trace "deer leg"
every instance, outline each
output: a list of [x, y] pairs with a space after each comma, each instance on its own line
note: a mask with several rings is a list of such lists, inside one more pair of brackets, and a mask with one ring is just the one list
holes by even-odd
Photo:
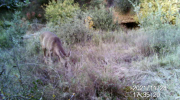
[[66, 60], [64, 65], [67, 69], [68, 65], [67, 67], [67, 62]]
[[62, 61], [60, 59], [60, 55], [56, 55], [58, 56], [58, 62]]
[[48, 53], [49, 63], [52, 63], [52, 57], [51, 59], [52, 55], [52, 50], [49, 50]]
[[46, 48], [43, 48], [44, 54], [44, 60], [47, 65], [46, 54]]

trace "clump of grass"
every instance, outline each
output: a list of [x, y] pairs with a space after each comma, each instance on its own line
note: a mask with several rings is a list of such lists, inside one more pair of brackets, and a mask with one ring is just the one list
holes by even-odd
[[[178, 51], [179, 46], [176, 47], [178, 47], [173, 53], [167, 54], [167, 53], [162, 56], [164, 57], [158, 57], [158, 55], [154, 55], [150, 57], [148, 57], [138, 62], [133, 62], [133, 67], [137, 68], [137, 67], [141, 69], [142, 70], [152, 72], [153, 74], [147, 76], [144, 81], [143, 84], [150, 84], [156, 86], [162, 86], [163, 88], [162, 90], [158, 90], [156, 91], [160, 93], [160, 97], [158, 98], [163, 98], [163, 99], [167, 98], [172, 99], [178, 98], [177, 85], [174, 85], [180, 83], [176, 80], [179, 80], [179, 72], [178, 66], [180, 65], [178, 60], [177, 60], [179, 53], [179, 49]], [[173, 92], [175, 94], [170, 94]], [[174, 83], [176, 83], [175, 84], [171, 84]], [[165, 91], [164, 89], [165, 87]]]

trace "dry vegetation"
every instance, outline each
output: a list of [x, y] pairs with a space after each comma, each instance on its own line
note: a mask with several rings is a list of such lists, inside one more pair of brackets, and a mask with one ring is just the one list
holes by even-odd
[[[4, 41], [7, 43], [5, 47], [9, 46], [12, 42], [13, 44], [12, 48], [0, 48], [0, 99], [11, 100], [24, 100], [28, 99], [33, 100], [68, 100], [66, 99], [75, 100], [150, 100], [180, 100], [180, 87], [179, 89], [180, 81], [180, 64], [179, 60], [180, 56], [179, 46], [180, 40], [180, 33], [179, 24], [173, 25], [166, 23], [159, 23], [158, 17], [153, 23], [154, 24], [142, 23], [149, 25], [148, 27], [142, 26], [138, 29], [134, 30], [127, 30], [126, 33], [120, 29], [108, 26], [106, 27], [107, 23], [103, 23], [108, 19], [115, 20], [109, 15], [97, 18], [99, 12], [102, 14], [106, 15], [104, 6], [96, 10], [98, 13], [89, 14], [94, 10], [87, 12], [75, 12], [75, 15], [65, 23], [49, 21], [46, 25], [42, 25], [38, 24], [34, 26], [31, 24], [28, 30], [24, 30], [28, 27], [19, 29], [15, 22], [11, 22], [7, 31], [3, 30], [4, 34], [9, 32], [8, 36], [5, 35], [7, 39], [11, 38], [13, 41]], [[55, 56], [53, 64], [46, 65], [43, 60], [43, 52], [40, 45], [39, 36], [42, 32], [47, 30], [53, 32], [59, 36], [63, 43], [63, 46], [67, 52], [70, 48], [72, 52], [67, 68], [61, 63], [57, 63], [57, 59]], [[97, 30], [86, 26], [84, 21], [87, 17], [92, 18], [93, 21], [101, 21], [103, 26], [99, 25]], [[23, 40], [20, 38], [15, 39], [9, 36], [10, 32], [16, 34], [21, 30], [22, 32], [26, 31], [27, 35], [18, 35], [18, 38], [22, 36]], [[139, 92], [144, 92], [155, 93], [149, 97], [145, 94], [140, 94], [145, 97], [138, 97], [133, 94]], [[154, 86], [153, 89], [140, 89], [142, 88], [135, 89], [135, 86]], [[19, 20], [20, 24], [22, 20], [16, 14], [13, 21]], [[110, 21], [109, 23], [113, 26], [116, 25]], [[156, 90], [154, 89], [159, 86], [162, 86]], [[160, 89], [161, 87], [165, 87], [165, 89]], [[156, 95], [157, 92], [161, 95]], [[158, 27], [156, 26], [158, 22]]]
[[[73, 99], [77, 100], [82, 99], [134, 99], [134, 92], [131, 88], [135, 85], [142, 85], [146, 86], [150, 85], [159, 86], [167, 86], [167, 91], [158, 91], [162, 94], [160, 98], [174, 98], [174, 96], [170, 96], [169, 91], [173, 93], [179, 92], [175, 88], [174, 90], [174, 86], [178, 85], [178, 77], [179, 70], [171, 67], [172, 65], [176, 66], [177, 64], [179, 67], [179, 63], [174, 62], [178, 62], [175, 57], [179, 57], [174, 54], [169, 55], [164, 58], [160, 58], [150, 50], [150, 44], [146, 41], [150, 40], [147, 34], [145, 36], [145, 31], [140, 29], [136, 31], [128, 31], [128, 34], [126, 34], [121, 31], [117, 32], [113, 32], [93, 31], [94, 36], [99, 40], [93, 40], [84, 44], [75, 44], [69, 47], [65, 44], [64, 47], [71, 48], [72, 52], [71, 60], [67, 69], [60, 63], [56, 63], [52, 65], [45, 65], [43, 61], [43, 55], [40, 46], [38, 46], [39, 40], [38, 35], [42, 32], [36, 32], [37, 36], [33, 37], [29, 39], [26, 48], [16, 48], [10, 51], [10, 54], [7, 50], [2, 56], [8, 55], [6, 58], [7, 60], [4, 66], [11, 66], [7, 62], [11, 61], [12, 63], [13, 66], [21, 67], [21, 75], [15, 74], [14, 73], [17, 69], [13, 67], [7, 71], [12, 78], [17, 80], [17, 83], [15, 82], [17, 86], [21, 83], [17, 79], [23, 80], [22, 84], [27, 84], [27, 89], [31, 89], [31, 91], [27, 91], [22, 89], [21, 91], [26, 91], [27, 97], [33, 99], [37, 98], [50, 99], [68, 99], [75, 93]], [[15, 56], [16, 59], [18, 55], [18, 60], [10, 61], [12, 60], [11, 56]], [[10, 82], [8, 86], [13, 86]], [[171, 84], [176, 81], [177, 84]], [[168, 60], [172, 60], [171, 64]], [[20, 52], [18, 53], [12, 53], [14, 52]], [[14, 97], [8, 97], [12, 99]], [[8, 95], [15, 94], [13, 93]], [[24, 55], [20, 55], [20, 53]], [[10, 56], [10, 60], [8, 58]]]

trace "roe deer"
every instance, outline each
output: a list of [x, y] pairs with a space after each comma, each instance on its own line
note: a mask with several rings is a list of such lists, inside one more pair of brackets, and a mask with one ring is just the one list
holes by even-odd
[[[46, 60], [46, 49], [48, 52], [48, 56], [50, 56], [50, 59], [52, 62], [51, 57], [51, 56], [55, 55], [58, 56], [58, 61], [60, 61], [61, 56], [63, 59], [64, 61], [65, 59], [65, 66], [67, 65], [67, 61], [70, 55], [70, 51], [67, 55], [65, 52], [63, 48], [60, 40], [57, 35], [51, 32], [43, 32], [40, 37], [40, 39], [43, 51], [44, 51], [44, 57]], [[47, 63], [46, 61], [45, 59], [45, 63]]]

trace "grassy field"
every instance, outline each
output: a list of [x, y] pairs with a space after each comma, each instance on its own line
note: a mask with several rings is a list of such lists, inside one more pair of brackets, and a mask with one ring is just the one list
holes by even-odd
[[[70, 19], [63, 23], [59, 21], [55, 22], [48, 22], [40, 28], [27, 20], [21, 18], [19, 13], [15, 13], [12, 21], [1, 21], [4, 23], [0, 27], [2, 36], [0, 36], [0, 82], [0, 99], [9, 100], [68, 100], [66, 99], [75, 100], [180, 100], [180, 60], [180, 26], [178, 22], [175, 24], [160, 22], [160, 18], [149, 17], [149, 19], [144, 19], [139, 23], [140, 28], [123, 31], [123, 29], [115, 27], [113, 20], [111, 15], [107, 15], [106, 8], [100, 7], [102, 8], [90, 10], [86, 12], [75, 12], [72, 18], [67, 15]], [[62, 63], [58, 63], [56, 57], [54, 57], [54, 64], [45, 64], [43, 58], [43, 52], [40, 43], [39, 37], [43, 31], [50, 31], [58, 35], [63, 43], [63, 46], [66, 52], [72, 51], [68, 65], [66, 68]], [[88, 17], [93, 18], [88, 22], [90, 23], [94, 22], [95, 24], [102, 23], [97, 25], [96, 29], [86, 25], [85, 19]], [[34, 26], [38, 31], [33, 30]], [[112, 14], [110, 10], [108, 14]], [[101, 13], [100, 17], [97, 15]], [[105, 21], [110, 20], [109, 23]], [[148, 22], [147, 20], [151, 21], [155, 22]]]

